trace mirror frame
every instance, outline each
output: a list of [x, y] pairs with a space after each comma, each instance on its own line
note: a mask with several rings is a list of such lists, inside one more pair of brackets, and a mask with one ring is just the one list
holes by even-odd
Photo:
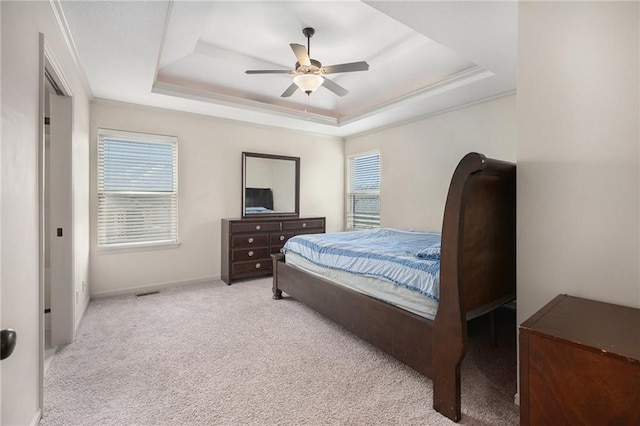
[[[300, 181], [300, 158], [296, 157], [258, 153], [248, 152], [242, 152], [242, 162], [241, 209], [242, 219], [256, 219], [274, 217], [299, 217], [299, 203]], [[246, 162], [247, 158], [258, 158], [293, 161], [295, 165], [295, 211], [291, 212], [262, 213], [246, 214], [246, 200], [245, 196], [246, 188]]]

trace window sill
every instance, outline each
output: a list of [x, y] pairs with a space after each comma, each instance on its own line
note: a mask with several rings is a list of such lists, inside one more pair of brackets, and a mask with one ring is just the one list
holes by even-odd
[[180, 242], [176, 242], [174, 243], [156, 243], [142, 244], [128, 245], [130, 244], [115, 245], [107, 247], [99, 247], [95, 250], [101, 254], [118, 254], [134, 252], [143, 252], [160, 250], [175, 249], [180, 247]]

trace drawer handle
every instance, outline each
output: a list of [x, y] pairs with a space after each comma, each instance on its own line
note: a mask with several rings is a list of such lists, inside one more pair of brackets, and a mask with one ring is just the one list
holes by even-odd
[[251, 236], [248, 240], [248, 243], [252, 244], [254, 241], [254, 240]]
[[260, 230], [261, 228], [261, 226], [260, 225], [256, 225], [256, 230]]
[[284, 241], [285, 237], [285, 236], [282, 235], [279, 237], [280, 241]]
[[254, 253], [253, 251], [249, 251], [248, 254], [249, 257], [251, 257], [255, 254]]
[[260, 269], [261, 268], [261, 264], [260, 263], [256, 263], [255, 267], [257, 268], [255, 269]]
[[307, 226], [306, 222], [305, 224], [304, 222], [302, 225], [303, 228], [306, 228]]

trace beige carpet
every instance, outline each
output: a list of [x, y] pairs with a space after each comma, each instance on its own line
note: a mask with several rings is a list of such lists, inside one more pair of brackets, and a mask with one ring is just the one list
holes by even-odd
[[[45, 378], [45, 407], [42, 425], [313, 425], [327, 424], [366, 425], [455, 424], [433, 410], [431, 381], [290, 298], [277, 301], [271, 299], [270, 278], [233, 283], [230, 287], [221, 282], [167, 289], [158, 294], [141, 297], [125, 296], [96, 299], [91, 301], [74, 343], [61, 349], [53, 360]], [[462, 367], [462, 424], [501, 425], [518, 424], [518, 409], [513, 403], [516, 386], [515, 339], [515, 316], [507, 310], [501, 314], [498, 348], [491, 346], [485, 317], [473, 321], [469, 328], [471, 345]]]

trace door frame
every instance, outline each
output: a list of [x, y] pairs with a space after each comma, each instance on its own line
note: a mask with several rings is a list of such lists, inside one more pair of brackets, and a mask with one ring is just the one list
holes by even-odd
[[[39, 97], [38, 144], [38, 197], [39, 259], [38, 263], [39, 273], [39, 367], [40, 374], [39, 393], [39, 405], [41, 416], [44, 412], [44, 383], [45, 341], [45, 252], [47, 241], [47, 230], [45, 226], [45, 182], [46, 176], [45, 145], [46, 141], [45, 128], [46, 77], [45, 72], [55, 82], [55, 86], [61, 90], [63, 96], [71, 97], [71, 117], [73, 109], [73, 94], [69, 83], [45, 38], [45, 34], [39, 33]], [[71, 328], [64, 333], [73, 339], [74, 333], [75, 304], [72, 295], [71, 299], [63, 309], [69, 309], [72, 320], [65, 326]], [[64, 288], [65, 292], [73, 295], [74, 279], [74, 271], [71, 267], [71, 278], [66, 285], [70, 288]], [[71, 205], [68, 209], [72, 219], [68, 222], [72, 225], [73, 201], [71, 197]], [[71, 261], [73, 265], [73, 240], [71, 240]], [[72, 230], [68, 228], [67, 233], [72, 238]], [[69, 158], [69, 167], [72, 168], [72, 158]]]

